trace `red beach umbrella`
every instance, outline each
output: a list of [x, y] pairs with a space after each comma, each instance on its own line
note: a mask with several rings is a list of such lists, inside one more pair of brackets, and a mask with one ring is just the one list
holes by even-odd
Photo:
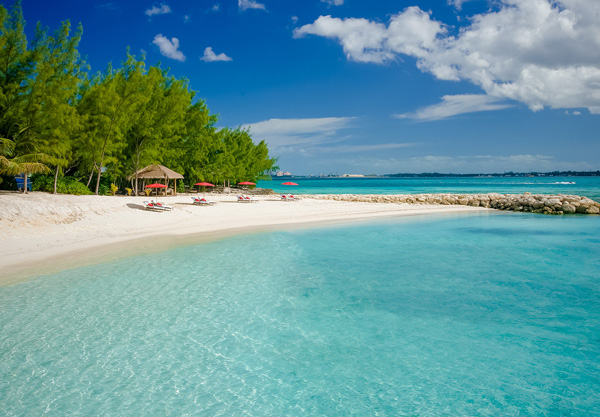
[[206, 182], [199, 182], [195, 184], [196, 186], [213, 187], [214, 187], [214, 184], [213, 184]]
[[145, 188], [152, 188], [157, 189], [157, 194], [159, 188], [167, 188], [167, 186], [163, 184], [157, 183], [152, 183], [154, 184], [146, 185]]
[[247, 182], [241, 182], [237, 184], [239, 185], [256, 185], [255, 183], [246, 181]]
[[281, 184], [284, 185], [289, 185], [296, 186], [299, 184], [292, 182], [285, 182]]

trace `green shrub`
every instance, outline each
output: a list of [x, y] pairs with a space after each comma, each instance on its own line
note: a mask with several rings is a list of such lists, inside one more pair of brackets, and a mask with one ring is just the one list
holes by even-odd
[[118, 190], [119, 189], [117, 185], [113, 183], [111, 183], [110, 187], [111, 191], [111, 195], [114, 196], [115, 196]]
[[[66, 177], [59, 177], [57, 183], [57, 192], [61, 194], [84, 195], [88, 195], [93, 194], [85, 185], [73, 177], [68, 176]], [[50, 175], [34, 175], [32, 178], [32, 191], [42, 191], [52, 193], [54, 190], [54, 176]]]
[[98, 195], [111, 195], [111, 192], [109, 186], [110, 185], [104, 184], [101, 182], [98, 189]]

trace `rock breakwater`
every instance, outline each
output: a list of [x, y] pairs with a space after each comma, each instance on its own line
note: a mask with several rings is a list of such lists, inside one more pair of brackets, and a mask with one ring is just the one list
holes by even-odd
[[529, 193], [521, 194], [504, 194], [491, 193], [487, 194], [426, 194], [404, 195], [361, 195], [353, 194], [331, 195], [314, 195], [306, 196], [315, 199], [320, 199], [340, 201], [378, 203], [413, 204], [444, 205], [463, 205], [490, 208], [500, 210], [549, 214], [600, 214], [600, 203], [583, 196], [571, 195], [551, 195], [539, 194], [533, 195]]

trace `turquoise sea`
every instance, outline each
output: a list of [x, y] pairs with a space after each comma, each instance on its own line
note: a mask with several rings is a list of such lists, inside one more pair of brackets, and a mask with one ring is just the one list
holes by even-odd
[[517, 213], [493, 212], [487, 213], [420, 216], [316, 228], [245, 235], [31, 279], [0, 289], [0, 415], [8, 416], [592, 416], [600, 410], [600, 216], [551, 216]]
[[[279, 193], [292, 192], [302, 194], [410, 194], [433, 193], [460, 193], [469, 194], [493, 192], [511, 194], [521, 194], [528, 191], [534, 194], [568, 194], [583, 195], [600, 202], [600, 177], [474, 177], [384, 178], [371, 177], [359, 178], [274, 178], [270, 181], [260, 181], [257, 185], [262, 188], [269, 188]], [[286, 186], [281, 184], [288, 181], [295, 182], [299, 186]]]

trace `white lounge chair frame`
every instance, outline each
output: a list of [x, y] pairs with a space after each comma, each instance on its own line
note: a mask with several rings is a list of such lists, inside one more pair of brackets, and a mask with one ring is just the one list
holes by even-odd
[[195, 197], [191, 197], [193, 201], [193, 204], [197, 205], [206, 206], [211, 206], [217, 204], [213, 201], [210, 201], [203, 198]]
[[237, 201], [241, 203], [257, 203], [259, 200], [249, 197], [245, 195], [238, 195], [237, 197]]
[[169, 209], [171, 208], [167, 209], [163, 206], [158, 206], [154, 203], [152, 202], [144, 201], [144, 205], [146, 210], [161, 212], [171, 210]]

